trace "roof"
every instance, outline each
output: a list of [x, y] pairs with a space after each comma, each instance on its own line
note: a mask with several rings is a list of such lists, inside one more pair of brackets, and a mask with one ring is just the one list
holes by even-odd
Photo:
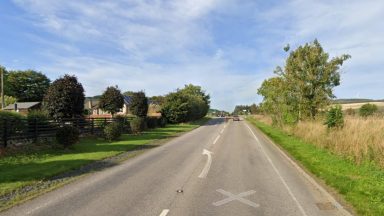
[[[28, 109], [40, 104], [40, 102], [17, 102], [16, 105], [17, 103], [17, 108], [20, 109]], [[15, 106], [15, 104], [11, 104], [7, 106], [3, 109], [6, 110], [14, 110]]]

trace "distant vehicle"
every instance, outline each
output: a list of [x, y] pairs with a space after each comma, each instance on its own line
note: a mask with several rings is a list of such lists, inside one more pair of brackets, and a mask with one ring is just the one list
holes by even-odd
[[233, 121], [240, 121], [240, 119], [238, 115], [234, 115], [233, 117]]

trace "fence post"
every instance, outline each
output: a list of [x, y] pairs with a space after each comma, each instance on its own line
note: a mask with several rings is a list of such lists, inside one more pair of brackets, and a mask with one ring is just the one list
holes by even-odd
[[91, 133], [93, 136], [94, 132], [94, 118], [91, 118]]
[[8, 139], [7, 132], [7, 119], [5, 118], [2, 120], [4, 121], [3, 124], [3, 144], [4, 148], [7, 147], [7, 137]]
[[36, 117], [34, 120], [34, 141], [36, 144], [38, 137], [38, 128], [37, 124], [38, 122]]

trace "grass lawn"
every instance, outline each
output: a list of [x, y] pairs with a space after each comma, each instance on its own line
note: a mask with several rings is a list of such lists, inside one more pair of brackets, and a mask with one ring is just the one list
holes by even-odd
[[91, 138], [85, 138], [68, 150], [52, 149], [39, 150], [21, 154], [5, 156], [0, 159], [0, 196], [27, 185], [31, 185], [40, 181], [67, 171], [78, 168], [83, 165], [99, 160], [120, 154], [124, 152], [132, 150], [140, 146], [152, 143], [153, 141], [172, 137], [179, 133], [189, 131], [199, 126], [207, 121], [207, 118], [191, 123], [172, 125], [168, 125], [164, 128], [159, 128], [144, 132], [140, 135], [133, 135], [123, 134], [119, 141], [109, 143], [101, 139]]
[[326, 150], [304, 142], [298, 138], [289, 135], [281, 130], [268, 125], [251, 118], [247, 118], [247, 120], [264, 132], [267, 135], [277, 144], [281, 146], [310, 171], [344, 196], [345, 200], [351, 204], [359, 215], [384, 215], [384, 171], [374, 164], [368, 162], [358, 165], [351, 161], [341, 156], [333, 154]]

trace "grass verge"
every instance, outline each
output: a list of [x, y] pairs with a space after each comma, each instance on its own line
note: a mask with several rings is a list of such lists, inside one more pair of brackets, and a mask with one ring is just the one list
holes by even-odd
[[[163, 140], [169, 138], [174, 137], [182, 133], [190, 131], [202, 125], [210, 119], [204, 118], [194, 122], [188, 123], [169, 125], [163, 128], [158, 128], [144, 132], [139, 135], [133, 135], [123, 134], [119, 141], [113, 142], [108, 142], [99, 138], [85, 138], [68, 150], [60, 149], [38, 149], [23, 153], [5, 156], [0, 159], [0, 197], [16, 191], [21, 188], [32, 185], [36, 185], [47, 179], [72, 170], [75, 170], [87, 164], [111, 157], [143, 147], [147, 149], [157, 146], [155, 141]], [[0, 200], [0, 210], [4, 209], [9, 207], [10, 203], [13, 205], [19, 202], [29, 198], [31, 194], [18, 196], [16, 201], [4, 203]], [[51, 190], [49, 188], [44, 188], [43, 192]], [[53, 188], [63, 184], [52, 185]]]
[[321, 179], [327, 184], [343, 195], [344, 199], [350, 203], [359, 215], [384, 215], [384, 171], [372, 162], [367, 162], [357, 165], [352, 161], [342, 156], [333, 154], [326, 149], [307, 143], [296, 137], [287, 134], [279, 129], [258, 121], [252, 118], [246, 118], [249, 122], [258, 128], [271, 138], [274, 142], [282, 147], [308, 170]]

